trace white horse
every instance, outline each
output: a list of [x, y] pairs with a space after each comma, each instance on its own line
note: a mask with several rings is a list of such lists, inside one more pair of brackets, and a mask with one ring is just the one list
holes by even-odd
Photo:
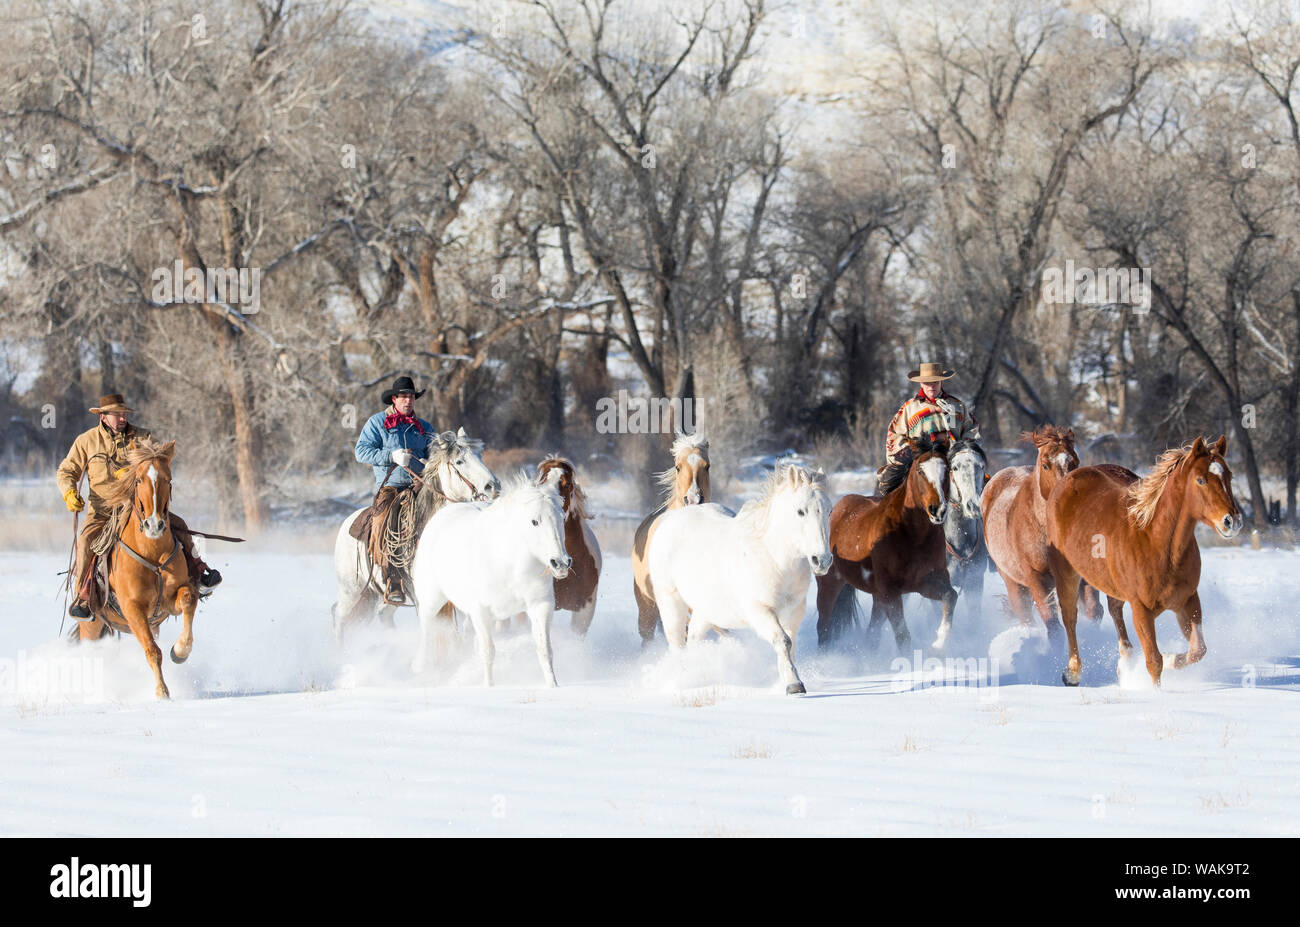
[[819, 477], [800, 466], [780, 467], [766, 482], [759, 498], [746, 504], [735, 516], [717, 504], [694, 505], [668, 511], [661, 515], [647, 553], [651, 579], [668, 643], [675, 650], [706, 635], [710, 629], [750, 628], [774, 646], [780, 675], [789, 695], [805, 692], [793, 663], [794, 638], [803, 619], [811, 573], [826, 574], [833, 561], [828, 538], [830, 504]]
[[436, 626], [443, 606], [450, 602], [458, 611], [467, 613], [474, 626], [477, 647], [483, 663], [485, 685], [491, 686], [494, 648], [491, 629], [494, 622], [523, 612], [528, 616], [538, 656], [547, 685], [556, 687], [549, 630], [555, 609], [554, 580], [568, 576], [572, 561], [565, 549], [563, 537], [565, 515], [558, 488], [559, 472], [552, 470], [542, 485], [523, 478], [513, 483], [492, 504], [478, 503], [444, 507], [429, 520], [417, 546], [412, 575], [420, 618], [420, 640], [411, 668], [417, 674], [422, 673], [435, 640], [444, 636], [449, 629]]
[[[494, 498], [500, 491], [500, 482], [481, 459], [482, 442], [467, 436], [461, 427], [455, 434], [449, 431], [434, 436], [430, 457], [423, 472], [425, 486], [420, 495], [433, 490], [428, 500], [433, 505], [439, 493], [448, 502], [464, 502]], [[375, 607], [379, 604], [379, 618], [391, 627], [396, 606], [383, 603], [378, 591], [384, 582], [379, 569], [370, 563], [365, 542], [351, 537], [350, 530], [353, 523], [366, 509], [362, 508], [352, 513], [344, 522], [337, 534], [334, 555], [338, 597], [332, 609], [334, 633], [340, 640], [346, 625], [373, 615]]]

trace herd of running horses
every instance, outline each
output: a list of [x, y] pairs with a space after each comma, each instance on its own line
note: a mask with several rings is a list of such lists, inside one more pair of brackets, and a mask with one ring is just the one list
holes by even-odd
[[[678, 436], [672, 447], [673, 465], [660, 476], [665, 498], [634, 532], [632, 558], [639, 631], [648, 644], [661, 628], [672, 650], [709, 634], [749, 628], [772, 645], [787, 693], [805, 691], [794, 664], [794, 646], [811, 582], [817, 582], [818, 644], [828, 645], [855, 621], [855, 590], [871, 596], [870, 638], [887, 618], [902, 653], [911, 645], [901, 597], [911, 592], [942, 603], [942, 618], [933, 648], [945, 647], [959, 595], [980, 599], [987, 562], [1003, 577], [1010, 610], [1027, 626], [1034, 606], [1053, 640], [1066, 635], [1069, 657], [1062, 681], [1077, 686], [1082, 671], [1075, 629], [1081, 600], [1091, 619], [1100, 620], [1102, 593], [1117, 630], [1121, 665], [1132, 652], [1122, 609], [1127, 601], [1152, 681], [1159, 686], [1162, 670], [1198, 662], [1206, 652], [1199, 596], [1200, 556], [1194, 533], [1200, 523], [1231, 539], [1242, 529], [1223, 437], [1166, 451], [1145, 478], [1114, 464], [1080, 466], [1072, 430], [1045, 426], [1028, 435], [1038, 452], [1032, 465], [1007, 467], [990, 476], [984, 451], [972, 441], [912, 440], [900, 462], [881, 471], [875, 495], [847, 494], [831, 507], [821, 473], [793, 463], [778, 465], [755, 498], [735, 512], [711, 501], [709, 443], [699, 434]], [[549, 629], [556, 609], [572, 611], [574, 630], [585, 635], [593, 617], [603, 559], [572, 462], [548, 456], [533, 474], [502, 484], [481, 459], [482, 444], [461, 432], [437, 435], [421, 478], [432, 504], [409, 565], [421, 630], [412, 670], [419, 674], [456, 639], [456, 614], [472, 622], [486, 685], [492, 684], [494, 626], [526, 616], [546, 683], [556, 686]], [[166, 616], [183, 615], [183, 630], [170, 655], [177, 663], [191, 654], [196, 600], [183, 557], [175, 557], [167, 514], [173, 446], [144, 442], [131, 455], [134, 482], [123, 481], [121, 536], [140, 558], [115, 558], [108, 577], [119, 613], [81, 626], [81, 637], [98, 637], [104, 628], [132, 632], [144, 648], [160, 698], [168, 697], [155, 632]], [[364, 544], [347, 531], [358, 510], [339, 529], [334, 554], [338, 594], [333, 610], [335, 634], [374, 616], [391, 625], [393, 606], [383, 603], [381, 579]], [[1156, 642], [1154, 619], [1166, 609], [1174, 612], [1189, 649], [1162, 656]]]

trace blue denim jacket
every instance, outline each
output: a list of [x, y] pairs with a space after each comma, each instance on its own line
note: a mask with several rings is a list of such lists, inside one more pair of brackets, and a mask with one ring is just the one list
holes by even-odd
[[[432, 424], [417, 418], [423, 433], [410, 424], [399, 424], [389, 430], [384, 427], [385, 416], [394, 412], [391, 408], [373, 415], [366, 421], [355, 447], [355, 456], [358, 461], [372, 466], [377, 486], [383, 482], [392, 464], [391, 455], [393, 450], [403, 448], [411, 449], [412, 457], [409, 467], [417, 474], [422, 473], [423, 465], [416, 457], [428, 459], [435, 432]], [[402, 487], [410, 485], [413, 479], [403, 468], [395, 467], [384, 485]]]

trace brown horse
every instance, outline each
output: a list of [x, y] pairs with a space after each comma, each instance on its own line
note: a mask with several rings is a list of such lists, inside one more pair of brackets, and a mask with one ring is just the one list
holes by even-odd
[[652, 642], [660, 622], [660, 614], [654, 598], [646, 555], [658, 519], [665, 512], [685, 506], [711, 502], [709, 449], [708, 442], [699, 431], [689, 435], [678, 434], [672, 446], [673, 467], [658, 474], [658, 480], [667, 493], [664, 501], [639, 524], [634, 535], [632, 558], [634, 578], [634, 596], [638, 609], [638, 624], [644, 647]]
[[[1033, 442], [1038, 452], [1034, 466], [1007, 467], [997, 472], [985, 487], [980, 501], [983, 518], [986, 548], [1006, 587], [1009, 607], [1024, 627], [1030, 624], [1029, 604], [1032, 599], [1050, 636], [1058, 636], [1062, 629], [1052, 609], [1050, 594], [1054, 586], [1047, 558], [1046, 526], [1046, 501], [1054, 487], [1068, 474], [1079, 467], [1079, 459], [1075, 451], [1073, 430], [1048, 425], [1022, 434], [1020, 439]], [[1094, 620], [1101, 618], [1100, 597], [1092, 587], [1084, 586], [1084, 598], [1088, 616]]]
[[[1132, 650], [1122, 615], [1123, 601], [1129, 602], [1149, 673], [1158, 687], [1164, 665], [1180, 668], [1200, 660], [1206, 653], [1199, 596], [1200, 556], [1194, 533], [1197, 522], [1212, 526], [1224, 539], [1236, 536], [1243, 522], [1231, 488], [1231, 473], [1225, 461], [1226, 436], [1209, 446], [1199, 435], [1191, 446], [1165, 451], [1149, 475], [1141, 480], [1128, 469], [1112, 465], [1082, 467], [1064, 477], [1047, 501], [1048, 558], [1058, 590], [1075, 590], [1083, 580], [1105, 593], [1118, 636], [1121, 665]], [[1162, 656], [1156, 647], [1155, 618], [1166, 609], [1173, 610], [1190, 648], [1186, 653]], [[1069, 649], [1069, 662], [1062, 680], [1068, 685], [1079, 684], [1081, 666], [1076, 637], [1077, 604], [1073, 595], [1059, 595]]]
[[906, 652], [911, 639], [903, 614], [902, 595], [912, 591], [942, 603], [942, 622], [934, 647], [942, 647], [951, 629], [952, 614], [959, 593], [951, 586], [947, 570], [944, 525], [947, 506], [947, 444], [941, 441], [909, 439], [912, 461], [885, 468], [878, 497], [849, 494], [838, 501], [830, 515], [830, 545], [834, 556], [833, 569], [817, 579], [818, 637], [823, 645], [841, 631], [832, 618], [833, 606], [845, 584], [872, 595], [872, 611], [867, 633], [875, 635], [883, 617], [888, 617], [900, 652]]
[[535, 480], [539, 484], [543, 484], [552, 470], [559, 470], [558, 490], [563, 501], [565, 551], [573, 561], [566, 578], [554, 580], [555, 608], [573, 612], [572, 628], [584, 637], [590, 626], [594, 612], [602, 558], [598, 542], [590, 526], [585, 494], [576, 480], [573, 464], [568, 460], [557, 455], [550, 455], [539, 464]]
[[111, 599], [78, 626], [81, 640], [97, 640], [107, 628], [112, 632], [130, 631], [138, 640], [155, 676], [157, 698], [170, 698], [161, 671], [161, 652], [155, 640], [155, 631], [166, 617], [183, 614], [183, 630], [170, 652], [173, 662], [180, 663], [187, 659], [193, 647], [192, 625], [198, 597], [180, 544], [173, 533], [169, 514], [171, 470], [175, 441], [162, 445], [146, 440], [127, 453], [127, 466], [134, 472], [118, 480], [103, 496], [116, 515], [104, 531], [121, 530], [109, 555], [108, 581]]

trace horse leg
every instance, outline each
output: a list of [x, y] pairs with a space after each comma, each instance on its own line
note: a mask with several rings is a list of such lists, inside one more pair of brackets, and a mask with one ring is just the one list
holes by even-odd
[[917, 590], [923, 597], [939, 601], [942, 606], [942, 617], [936, 638], [932, 645], [934, 649], [938, 650], [943, 648], [951, 631], [953, 615], [958, 598], [958, 592], [950, 583], [948, 574], [946, 570], [936, 570], [927, 576]]
[[592, 589], [591, 598], [578, 609], [572, 612], [571, 628], [581, 636], [585, 637], [590, 627], [594, 614], [596, 602], [596, 590]]
[[[1062, 626], [1051, 606], [1051, 597], [1052, 587], [1050, 574], [1046, 576], [1038, 574], [1031, 573], [1028, 582], [1025, 587], [1039, 613], [1050, 641], [1059, 641]], [[1057, 586], [1058, 605], [1061, 597]]]
[[880, 629], [885, 617], [885, 612], [878, 597], [873, 594], [871, 612], [866, 634], [868, 646], [873, 651], [879, 648], [880, 640]]
[[147, 618], [136, 608], [121, 602], [123, 614], [132, 632], [144, 650], [145, 656], [153, 672], [156, 684], [155, 693], [158, 699], [170, 699], [170, 694], [161, 674], [161, 651], [157, 644]]
[[[643, 592], [638, 584], [634, 583], [634, 597], [638, 611], [638, 628], [642, 641], [642, 647], [644, 648], [650, 645], [654, 638], [656, 629], [660, 622], [660, 612], [653, 597]], [[645, 584], [649, 586], [648, 577]]]
[[1181, 632], [1190, 645], [1187, 653], [1165, 654], [1163, 658], [1164, 666], [1168, 668], [1181, 669], [1202, 659], [1207, 651], [1202, 631], [1202, 615], [1198, 592], [1193, 592], [1181, 608], [1176, 610], [1176, 614]]
[[[1067, 667], [1062, 676], [1063, 683], [1068, 686], [1078, 686], [1081, 675], [1081, 661], [1078, 650], [1076, 628], [1078, 613], [1078, 591], [1081, 577], [1064, 556], [1060, 552], [1049, 546], [1048, 553], [1049, 565], [1058, 594], [1057, 599], [1066, 633], [1069, 657]], [[1061, 594], [1061, 590], [1069, 590], [1068, 594]]]
[[747, 622], [759, 635], [771, 643], [775, 651], [780, 678], [786, 685], [786, 694], [804, 694], [806, 690], [798, 675], [793, 663], [793, 641], [781, 625], [774, 611], [769, 608], [758, 608], [751, 613]]
[[438, 595], [429, 594], [422, 599], [418, 607], [420, 622], [420, 634], [415, 655], [411, 663], [411, 671], [418, 676], [424, 672], [428, 659], [432, 652], [434, 640], [439, 633], [437, 625], [441, 609], [447, 604], [447, 600]]
[[1155, 686], [1160, 688], [1163, 658], [1158, 649], [1154, 625], [1157, 613], [1138, 602], [1130, 602], [1133, 612], [1134, 627], [1141, 644], [1148, 671]]
[[174, 609], [181, 612], [183, 617], [183, 627], [180, 636], [169, 651], [171, 660], [178, 664], [185, 662], [191, 654], [193, 645], [193, 635], [192, 626], [197, 603], [197, 599], [191, 586], [187, 584], [181, 587], [175, 596]]
[[469, 618], [474, 628], [476, 646], [482, 663], [485, 687], [492, 687], [494, 683], [493, 676], [493, 669], [495, 653], [495, 647], [491, 631], [493, 622], [492, 617], [484, 611], [477, 610], [470, 612]]
[[553, 667], [553, 655], [550, 637], [550, 627], [555, 610], [551, 601], [544, 600], [531, 606], [528, 611], [532, 634], [538, 658], [547, 686], [553, 688], [558, 687]]
[[394, 615], [397, 607], [384, 602], [380, 605], [377, 616], [381, 624], [390, 629], [395, 628], [395, 624]]
[[1107, 596], [1107, 607], [1116, 629], [1118, 639], [1119, 657], [1119, 662], [1116, 674], [1130, 656], [1132, 651], [1132, 646], [1128, 635], [1123, 613], [1124, 600], [1116, 597]]
[[834, 620], [834, 607], [837, 599], [846, 582], [839, 573], [838, 564], [822, 576], [816, 577], [817, 590], [816, 603], [818, 614], [817, 630], [819, 647], [824, 647], [831, 643], [844, 629], [836, 627]]
[[897, 648], [900, 654], [905, 654], [910, 652], [912, 644], [909, 630], [905, 620], [902, 598], [900, 594], [883, 596], [882, 607], [885, 615], [889, 621], [895, 636]]
[[1101, 600], [1101, 594], [1097, 589], [1085, 583], [1081, 583], [1081, 594], [1084, 604], [1084, 612], [1089, 621], [1100, 622], [1103, 612]]
[[657, 602], [666, 639], [671, 649], [683, 649], [686, 643], [687, 631], [690, 624], [690, 611], [684, 600], [673, 590], [670, 594], [658, 596]]

